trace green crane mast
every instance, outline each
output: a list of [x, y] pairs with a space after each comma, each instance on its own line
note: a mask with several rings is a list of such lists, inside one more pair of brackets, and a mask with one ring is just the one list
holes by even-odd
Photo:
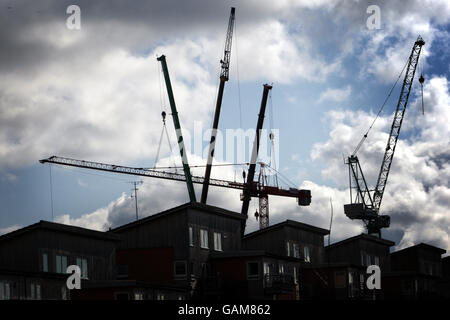
[[179, 120], [172, 88], [168, 70], [165, 57], [166, 56], [162, 55], [156, 59], [161, 62], [163, 72], [165, 80], [167, 91], [171, 109], [173, 121], [176, 132], [181, 158], [187, 186], [190, 202], [196, 202], [196, 197], [189, 165], [182, 134], [181, 126]]

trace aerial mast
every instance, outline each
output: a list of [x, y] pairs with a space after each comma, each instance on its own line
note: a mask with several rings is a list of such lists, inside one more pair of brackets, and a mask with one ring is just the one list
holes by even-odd
[[220, 60], [221, 66], [220, 82], [219, 87], [217, 98], [212, 130], [209, 148], [207, 163], [205, 173], [205, 178], [202, 190], [201, 199], [201, 203], [206, 203], [208, 192], [210, 176], [212, 167], [212, 163], [214, 155], [215, 148], [216, 136], [219, 120], [224, 89], [225, 83], [229, 78], [229, 70], [231, 51], [233, 31], [235, 16], [235, 9], [236, 8], [232, 7], [229, 19], [224, 52], [224, 56], [222, 60]]

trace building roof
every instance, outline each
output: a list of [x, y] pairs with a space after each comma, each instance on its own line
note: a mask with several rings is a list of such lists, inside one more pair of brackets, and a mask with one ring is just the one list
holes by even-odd
[[325, 249], [330, 249], [356, 241], [364, 239], [365, 240], [374, 242], [391, 247], [395, 245], [395, 242], [389, 240], [376, 237], [371, 235], [365, 234], [359, 234], [361, 235], [354, 236], [335, 243], [325, 247]]
[[268, 233], [269, 232], [288, 226], [299, 229], [312, 232], [317, 233], [324, 235], [329, 234], [329, 230], [324, 229], [307, 224], [292, 220], [287, 220], [270, 226], [266, 228], [255, 231], [244, 235], [244, 240], [252, 237]]
[[403, 253], [409, 251], [415, 250], [421, 248], [427, 250], [434, 251], [438, 253], [442, 254], [446, 253], [446, 250], [440, 248], [427, 244], [423, 243], [419, 243], [419, 244], [402, 249], [391, 253], [391, 255], [395, 255]]
[[236, 212], [231, 211], [221, 208], [217, 207], [196, 202], [189, 202], [178, 206], [149, 216], [118, 227], [109, 231], [112, 232], [116, 232], [120, 231], [140, 225], [150, 222], [154, 220], [162, 218], [168, 215], [179, 213], [189, 208], [191, 208], [203, 211], [209, 213], [227, 217], [241, 220], [245, 220], [246, 217]]
[[20, 236], [26, 233], [34, 231], [40, 229], [44, 229], [69, 234], [74, 234], [87, 237], [101, 239], [103, 240], [120, 241], [120, 236], [100, 231], [93, 230], [75, 226], [68, 225], [52, 222], [42, 220], [34, 224], [28, 226], [11, 232], [0, 236], [0, 242], [15, 238]]

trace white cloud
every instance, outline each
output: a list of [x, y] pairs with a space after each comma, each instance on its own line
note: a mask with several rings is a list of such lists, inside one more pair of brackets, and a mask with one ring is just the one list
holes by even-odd
[[6, 234], [12, 232], [21, 228], [23, 227], [20, 225], [13, 225], [5, 228], [0, 228], [0, 235]]
[[319, 98], [319, 102], [325, 101], [325, 100], [338, 102], [342, 102], [346, 100], [347, 100], [351, 93], [351, 86], [349, 85], [344, 88], [340, 88], [335, 89], [329, 88], [322, 92]]

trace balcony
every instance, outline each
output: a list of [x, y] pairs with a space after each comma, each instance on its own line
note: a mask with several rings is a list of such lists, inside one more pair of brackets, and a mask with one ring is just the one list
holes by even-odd
[[275, 294], [292, 293], [295, 288], [295, 283], [294, 279], [292, 275], [280, 274], [265, 274], [263, 278], [263, 283], [264, 289], [267, 294]]

